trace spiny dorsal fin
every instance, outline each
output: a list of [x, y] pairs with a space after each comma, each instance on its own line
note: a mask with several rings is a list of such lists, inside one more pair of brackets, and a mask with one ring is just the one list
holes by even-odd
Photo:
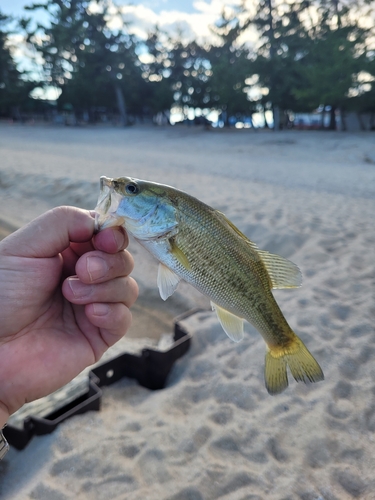
[[298, 267], [290, 261], [278, 255], [267, 252], [259, 249], [256, 244], [247, 238], [225, 215], [218, 211], [217, 213], [221, 219], [227, 223], [232, 229], [258, 253], [267, 270], [272, 284], [272, 288], [276, 289], [289, 288], [299, 288], [302, 284], [302, 275]]
[[258, 250], [259, 250], [256, 244], [253, 242], [234, 225], [223, 213], [217, 210], [216, 209], [216, 213], [222, 221], [229, 225], [232, 230], [237, 233], [238, 237], [239, 236], [247, 242], [253, 249]]
[[262, 250], [258, 250], [260, 256], [266, 268], [272, 283], [272, 288], [276, 289], [289, 288], [299, 288], [302, 284], [302, 275], [297, 265], [285, 258]]
[[165, 300], [173, 294], [180, 280], [178, 276], [166, 266], [160, 263], [158, 269], [157, 283], [159, 290], [160, 295], [163, 300]]
[[218, 318], [222, 327], [229, 338], [235, 342], [238, 342], [242, 340], [244, 336], [243, 327], [243, 319], [231, 313], [217, 305], [211, 302], [212, 309], [215, 310]]

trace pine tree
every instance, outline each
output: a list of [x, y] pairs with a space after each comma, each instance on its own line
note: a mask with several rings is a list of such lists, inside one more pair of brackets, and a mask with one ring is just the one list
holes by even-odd
[[35, 84], [22, 77], [27, 76], [19, 71], [15, 62], [12, 56], [11, 47], [9, 36], [11, 32], [8, 27], [11, 20], [10, 16], [5, 16], [0, 11], [0, 116], [19, 118], [21, 114], [21, 110], [27, 107], [30, 103], [29, 93], [35, 86]]

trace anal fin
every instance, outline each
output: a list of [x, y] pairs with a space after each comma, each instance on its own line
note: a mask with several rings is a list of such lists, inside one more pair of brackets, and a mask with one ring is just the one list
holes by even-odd
[[211, 306], [216, 312], [218, 318], [222, 327], [229, 338], [235, 342], [238, 342], [242, 340], [244, 336], [243, 319], [229, 312], [211, 301]]

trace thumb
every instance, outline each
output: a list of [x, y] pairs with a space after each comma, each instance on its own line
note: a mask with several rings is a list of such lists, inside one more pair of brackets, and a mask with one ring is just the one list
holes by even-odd
[[94, 231], [94, 220], [89, 211], [69, 206], [61, 206], [48, 211], [35, 219], [0, 242], [0, 254], [24, 257], [37, 257], [42, 258], [54, 256], [68, 248], [71, 242], [83, 242], [88, 241], [92, 238]]

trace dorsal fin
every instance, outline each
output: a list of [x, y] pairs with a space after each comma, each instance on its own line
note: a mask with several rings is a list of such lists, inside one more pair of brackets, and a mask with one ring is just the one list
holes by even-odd
[[302, 284], [302, 275], [297, 265], [290, 261], [278, 255], [267, 252], [259, 249], [256, 244], [247, 238], [223, 213], [216, 211], [220, 218], [230, 226], [233, 231], [245, 241], [251, 248], [257, 252], [265, 266], [269, 275], [271, 282], [271, 287], [275, 289], [290, 288], [299, 288]]
[[229, 225], [232, 230], [239, 236], [244, 240], [254, 249], [259, 251], [257, 245], [253, 242], [235, 226], [223, 213], [217, 210], [216, 209], [216, 213], [222, 221]]
[[296, 264], [280, 256], [262, 250], [258, 250], [260, 256], [268, 272], [272, 285], [272, 289], [295, 288], [302, 286], [302, 275], [300, 270]]

